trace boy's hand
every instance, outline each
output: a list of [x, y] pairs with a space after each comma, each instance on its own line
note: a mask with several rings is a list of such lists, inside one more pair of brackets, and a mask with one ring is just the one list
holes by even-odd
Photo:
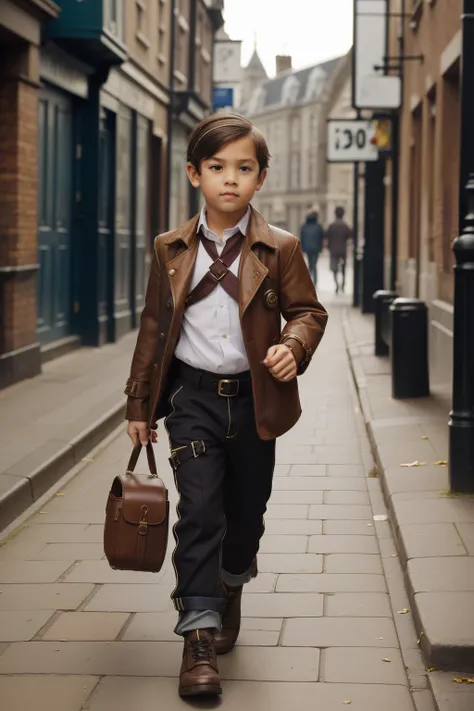
[[152, 430], [150, 434], [147, 426], [147, 422], [135, 421], [129, 421], [128, 425], [127, 432], [132, 441], [134, 445], [139, 441], [144, 446], [146, 446], [150, 438], [151, 433], [151, 442], [156, 443], [158, 439], [157, 431]]
[[265, 359], [263, 363], [269, 370], [273, 377], [277, 380], [283, 382], [288, 382], [295, 378], [297, 374], [297, 365], [295, 357], [292, 351], [285, 344], [279, 344], [269, 348]]

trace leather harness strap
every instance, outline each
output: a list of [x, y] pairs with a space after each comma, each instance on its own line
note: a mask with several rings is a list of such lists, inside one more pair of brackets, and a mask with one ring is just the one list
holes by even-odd
[[228, 240], [219, 258], [216, 243], [208, 239], [201, 232], [200, 237], [201, 241], [209, 256], [214, 260], [208, 271], [202, 279], [191, 292], [186, 301], [186, 307], [193, 305], [207, 297], [217, 286], [219, 282], [227, 293], [236, 301], [238, 301], [239, 295], [239, 282], [237, 277], [230, 271], [230, 267], [240, 254], [242, 247], [243, 235], [239, 232]]

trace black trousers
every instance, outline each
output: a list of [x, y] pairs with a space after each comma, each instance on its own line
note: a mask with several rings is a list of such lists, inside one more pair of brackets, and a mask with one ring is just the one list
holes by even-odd
[[[176, 486], [179, 494], [178, 521], [173, 530], [176, 544], [173, 559], [177, 583], [172, 596], [176, 610], [223, 610], [224, 601], [221, 574], [222, 567], [229, 574], [241, 575], [249, 569], [256, 554], [264, 531], [263, 518], [271, 491], [275, 459], [275, 440], [261, 441], [256, 429], [249, 374], [223, 376], [214, 375], [179, 364], [175, 368], [169, 403], [169, 414], [165, 421], [172, 452], [176, 453], [174, 468]], [[231, 397], [217, 394], [221, 380], [235, 381], [220, 387], [221, 392], [239, 392]], [[205, 452], [199, 444], [204, 442]], [[189, 446], [195, 442], [194, 451]]]

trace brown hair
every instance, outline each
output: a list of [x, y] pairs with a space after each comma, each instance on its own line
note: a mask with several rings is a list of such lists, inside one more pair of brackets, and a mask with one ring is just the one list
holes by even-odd
[[218, 151], [232, 142], [249, 136], [254, 142], [260, 173], [269, 166], [270, 153], [265, 139], [262, 133], [246, 118], [237, 114], [227, 113], [217, 113], [206, 118], [196, 126], [189, 140], [187, 155], [187, 160], [200, 172], [201, 163], [215, 155]]

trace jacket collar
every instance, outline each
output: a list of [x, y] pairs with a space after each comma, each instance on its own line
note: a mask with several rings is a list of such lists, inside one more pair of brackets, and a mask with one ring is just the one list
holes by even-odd
[[[260, 213], [251, 206], [251, 214], [246, 237], [246, 241], [251, 250], [254, 245], [261, 243], [272, 249], [277, 249], [277, 242], [270, 228]], [[171, 231], [165, 241], [166, 245], [170, 245], [179, 242], [184, 243], [188, 249], [192, 246], [197, 239], [197, 229], [199, 222], [200, 214], [198, 214], [175, 230]]]

